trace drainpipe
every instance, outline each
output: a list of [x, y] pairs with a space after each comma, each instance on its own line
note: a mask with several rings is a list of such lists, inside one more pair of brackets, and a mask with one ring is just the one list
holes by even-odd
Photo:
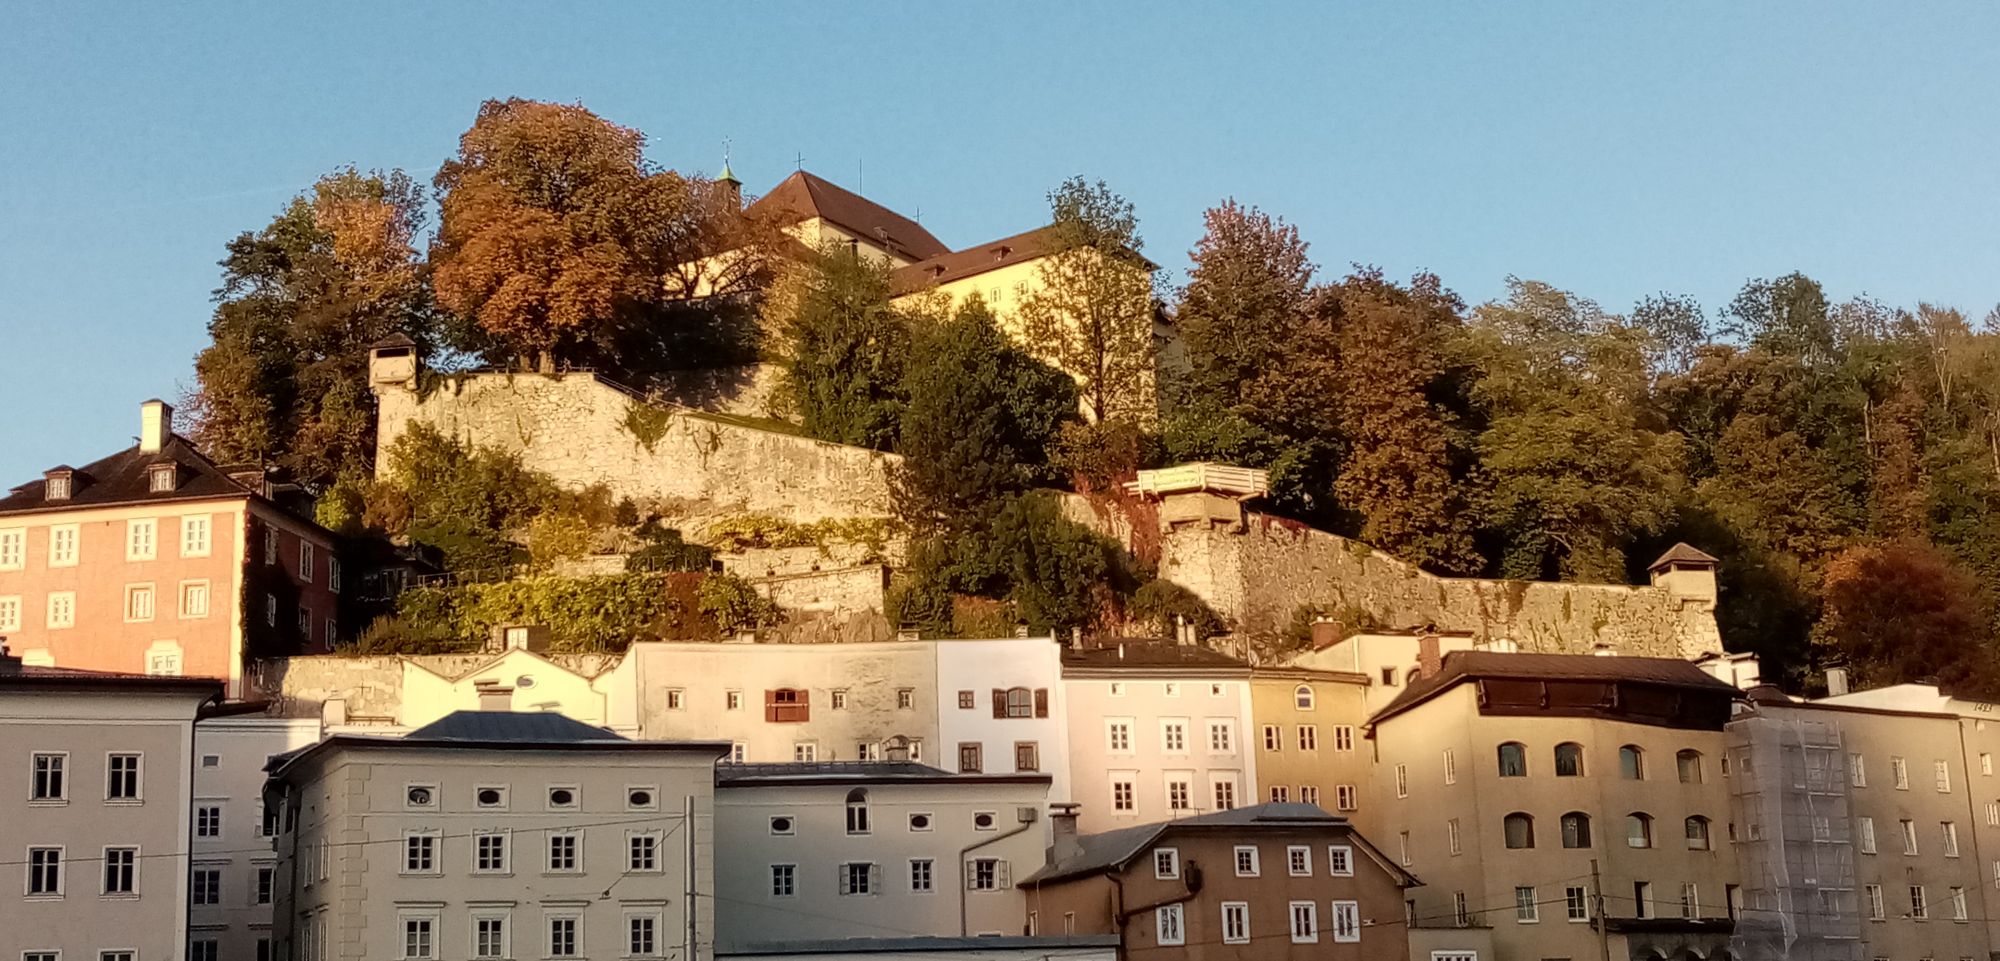
[[969, 878], [965, 876], [965, 869], [966, 856], [974, 851], [1024, 833], [1040, 822], [1036, 821], [1026, 822], [1014, 829], [960, 849], [958, 853], [958, 865], [961, 871], [961, 880], [958, 886], [958, 896], [961, 937], [969, 936], [967, 891]]
[[1184, 893], [1127, 909], [1124, 905], [1124, 890], [1122, 881], [1116, 873], [1107, 873], [1106, 877], [1112, 881], [1115, 890], [1117, 906], [1114, 910], [1113, 918], [1119, 940], [1117, 950], [1120, 961], [1129, 957], [1127, 950], [1127, 924], [1131, 918], [1158, 908], [1190, 901], [1196, 896], [1203, 886], [1198, 862], [1188, 858], [1182, 862], [1181, 878]]

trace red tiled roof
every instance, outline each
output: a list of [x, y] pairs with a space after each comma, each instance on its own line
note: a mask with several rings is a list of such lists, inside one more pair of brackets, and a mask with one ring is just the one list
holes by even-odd
[[880, 243], [910, 259], [921, 260], [950, 252], [950, 248], [914, 221], [815, 175], [801, 170], [786, 179], [750, 206], [750, 211], [775, 217], [784, 225], [818, 217], [858, 237]]

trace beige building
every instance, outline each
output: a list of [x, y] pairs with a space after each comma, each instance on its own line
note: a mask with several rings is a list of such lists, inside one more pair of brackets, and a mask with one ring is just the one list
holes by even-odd
[[[1025, 880], [1031, 924], [1039, 930], [1117, 934], [1123, 959], [1169, 958], [1208, 961], [1247, 959], [1409, 959], [1402, 910], [1403, 889], [1418, 882], [1354, 830], [1349, 822], [1310, 805], [1260, 804], [1206, 815], [1078, 836], [1072, 817], [1060, 813], [1047, 864]], [[1465, 958], [1464, 953], [1444, 948], [1446, 957]]]
[[727, 765], [717, 770], [716, 833], [730, 853], [716, 863], [717, 953], [796, 951], [801, 945], [867, 941], [877, 950], [912, 939], [1028, 936], [1023, 894], [1015, 883], [1040, 866], [1045, 848], [1049, 774], [958, 774], [906, 761], [850, 762]]
[[214, 957], [226, 961], [271, 961], [271, 933], [277, 857], [272, 847], [273, 819], [266, 817], [262, 802], [268, 759], [307, 747], [320, 739], [320, 723], [317, 719], [270, 717], [263, 713], [264, 704], [231, 705], [203, 719], [195, 728], [193, 797], [191, 802], [192, 848], [188, 921], [194, 958]]
[[1731, 945], [1730, 899], [1739, 874], [1727, 840], [1731, 808], [1722, 766], [1725, 725], [1738, 692], [1687, 662], [1663, 659], [1471, 652], [1449, 653], [1370, 720], [1376, 758], [1375, 800], [1361, 812], [1360, 828], [1426, 883], [1413, 892], [1408, 910], [1420, 924], [1487, 925], [1498, 960], [1600, 957], [1600, 925], [1614, 959], [1717, 957]]
[[216, 680], [123, 675], [30, 666], [0, 650], [0, 795], [9, 805], [0, 827], [0, 857], [12, 865], [13, 885], [0, 894], [0, 957], [30, 961], [89, 958], [93, 961], [215, 961], [211, 946], [191, 952], [188, 917], [193, 756], [197, 715], [223, 694]]
[[708, 960], [715, 940], [713, 901], [698, 896], [713, 870], [713, 768], [728, 746], [720, 743], [633, 741], [558, 715], [497, 710], [455, 713], [401, 738], [338, 734], [275, 764], [264, 794], [279, 816], [274, 937], [276, 957], [305, 961], [341, 958], [449, 959], [574, 958]]
[[1250, 676], [1257, 799], [1273, 803], [1297, 802], [1316, 805], [1354, 817], [1364, 799], [1372, 768], [1372, 759], [1360, 735], [1368, 714], [1366, 704], [1370, 680], [1363, 674], [1284, 667], [1255, 667]]

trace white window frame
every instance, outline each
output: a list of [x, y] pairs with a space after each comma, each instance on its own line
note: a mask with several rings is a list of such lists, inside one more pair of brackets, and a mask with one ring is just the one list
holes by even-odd
[[[439, 957], [438, 939], [440, 918], [436, 912], [414, 911], [398, 911], [397, 948], [399, 961], [436, 961]], [[424, 945], [422, 953], [412, 953], [413, 925], [425, 925], [424, 933], [420, 936]]]
[[1359, 913], [1358, 900], [1333, 900], [1330, 905], [1330, 920], [1333, 930], [1333, 943], [1359, 943], [1362, 939], [1362, 925]]
[[26, 528], [21, 528], [0, 529], [0, 571], [18, 571], [25, 569], [26, 545]]
[[125, 623], [140, 623], [153, 621], [157, 615], [157, 593], [154, 583], [150, 582], [126, 584], [124, 591], [123, 619]]
[[[59, 805], [67, 803], [69, 798], [71, 775], [70, 754], [66, 751], [54, 751], [32, 750], [29, 756], [30, 770], [28, 780], [30, 805]], [[36, 796], [38, 768], [40, 758], [50, 758], [54, 763], [57, 792], [46, 796]]]
[[5, 595], [0, 597], [0, 633], [7, 633], [16, 632], [22, 629], [22, 599], [20, 595]]
[[314, 543], [301, 537], [299, 541], [298, 564], [298, 578], [302, 583], [310, 584], [314, 583], [315, 566]]
[[[47, 566], [52, 568], [75, 567], [79, 563], [80, 553], [80, 527], [77, 523], [50, 525], [49, 529], [48, 559]], [[60, 550], [66, 546], [68, 551]]]
[[180, 556], [186, 558], [209, 557], [212, 551], [212, 521], [210, 515], [185, 515], [180, 518], [180, 531], [181, 535]]
[[[559, 828], [546, 831], [544, 837], [545, 873], [557, 875], [582, 874], [585, 870], [585, 854], [584, 834], [581, 828]], [[556, 863], [557, 838], [567, 839], [571, 842], [569, 853], [570, 864], [566, 867], [558, 867]]]
[[1153, 857], [1154, 875], [1157, 880], [1179, 880], [1181, 873], [1178, 848], [1168, 847], [1157, 847], [1152, 850]]
[[1286, 863], [1289, 876], [1302, 877], [1312, 876], [1312, 848], [1308, 845], [1288, 845], [1286, 849]]
[[1134, 754], [1133, 727], [1133, 719], [1126, 717], [1106, 718], [1106, 749], [1108, 754], [1124, 756]]
[[1319, 943], [1319, 936], [1317, 902], [1311, 901], [1290, 901], [1287, 913], [1291, 944]]
[[[210, 581], [205, 579], [179, 581], [177, 601], [177, 616], [181, 619], [202, 619], [210, 616], [212, 595]], [[192, 609], [197, 606], [189, 603], [191, 597], [199, 597], [198, 612]]]
[[1329, 845], [1327, 862], [1329, 866], [1329, 876], [1338, 877], [1350, 877], [1354, 876], [1353, 848], [1348, 845]]
[[1179, 946], [1185, 944], [1186, 937], [1185, 918], [1182, 904], [1177, 903], [1161, 906], [1155, 909], [1156, 933], [1156, 943], [1163, 946]]
[[[475, 875], [491, 876], [511, 874], [512, 866], [510, 830], [506, 829], [478, 829], [471, 832], [469, 872]], [[498, 838], [499, 864], [495, 867], [481, 867], [481, 852], [482, 842], [488, 838]]]
[[46, 628], [50, 630], [60, 630], [74, 628], [76, 620], [76, 596], [74, 591], [55, 591], [48, 593], [46, 601]]
[[1212, 718], [1207, 720], [1208, 745], [1210, 756], [1228, 755], [1236, 753], [1233, 722], [1228, 719], [1218, 719]]
[[158, 553], [158, 530], [159, 526], [157, 518], [134, 518], [126, 521], [126, 545], [125, 557], [127, 561], [147, 561], [157, 559]]
[[[144, 856], [140, 846], [136, 844], [115, 844], [103, 846], [100, 867], [100, 896], [115, 899], [138, 898], [140, 889], [141, 877], [141, 867], [144, 862]], [[112, 855], [113, 851], [130, 852], [129, 880], [124, 890], [112, 891], [109, 884]]]
[[[497, 961], [511, 957], [511, 916], [509, 912], [489, 910], [473, 910], [469, 919], [469, 934], [470, 956], [473, 961]], [[497, 946], [490, 952], [481, 952], [481, 929], [482, 922], [497, 922]]]
[[[1232, 864], [1236, 877], [1261, 877], [1260, 847], [1256, 845], [1234, 845], [1232, 852]], [[1247, 866], [1245, 860], [1246, 853], [1248, 855]]]
[[1221, 938], [1223, 944], [1247, 944], [1251, 942], [1250, 913], [1249, 903], [1244, 901], [1225, 901], [1220, 904], [1221, 930]]

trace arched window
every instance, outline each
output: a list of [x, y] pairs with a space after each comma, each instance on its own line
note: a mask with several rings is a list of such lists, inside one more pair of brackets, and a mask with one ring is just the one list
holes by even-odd
[[1582, 812], [1571, 812], [1561, 817], [1562, 844], [1565, 849], [1588, 849], [1592, 847], [1591, 822], [1589, 815]]
[[1643, 780], [1645, 776], [1644, 765], [1644, 753], [1642, 749], [1634, 745], [1629, 744], [1620, 747], [1619, 753], [1621, 776], [1626, 779], [1633, 780]]
[[1584, 774], [1582, 745], [1574, 742], [1565, 742], [1556, 746], [1554, 751], [1555, 773], [1557, 777], [1578, 777]]
[[1652, 818], [1645, 813], [1635, 812], [1627, 816], [1627, 843], [1630, 848], [1652, 848]]
[[1680, 782], [1686, 784], [1703, 784], [1702, 758], [1700, 752], [1690, 749], [1685, 749], [1678, 752], [1676, 756], [1678, 777]]
[[846, 830], [849, 835], [864, 835], [870, 833], [870, 816], [867, 801], [867, 791], [858, 788], [849, 792], [846, 799]]
[[1685, 818], [1685, 834], [1687, 848], [1691, 850], [1709, 850], [1711, 846], [1710, 837], [1710, 821], [1705, 817], [1697, 815]]
[[1034, 716], [1034, 700], [1033, 693], [1029, 688], [1017, 687], [1006, 690], [1006, 717], [1011, 718], [1030, 718]]
[[1526, 750], [1520, 742], [1506, 742], [1498, 745], [1498, 772], [1500, 777], [1527, 777]]
[[1506, 816], [1504, 820], [1504, 828], [1505, 846], [1509, 849], [1530, 849], [1534, 847], [1534, 829], [1532, 816], [1525, 813], [1516, 812]]
[[1299, 710], [1313, 710], [1315, 703], [1315, 694], [1311, 686], [1302, 684], [1295, 688], [1295, 707]]

